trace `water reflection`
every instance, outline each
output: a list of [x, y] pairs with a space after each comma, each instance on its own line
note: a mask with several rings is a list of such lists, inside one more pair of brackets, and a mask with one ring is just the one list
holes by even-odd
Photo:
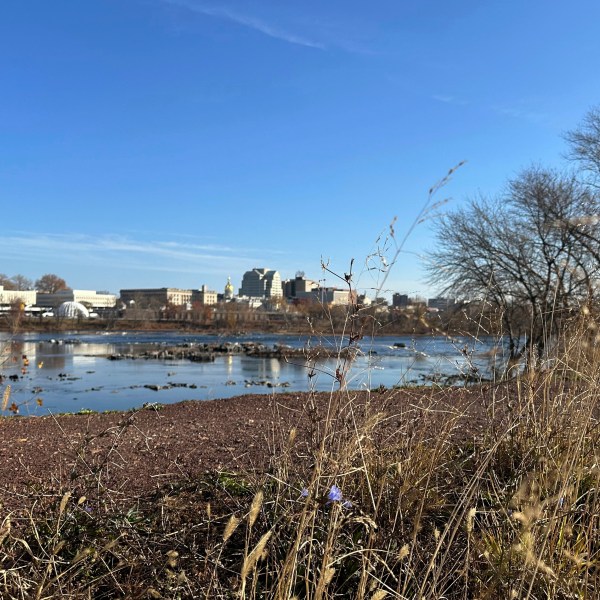
[[234, 359], [232, 355], [228, 355], [225, 359], [225, 361], [227, 369], [227, 373], [230, 377], [233, 373], [234, 363]]

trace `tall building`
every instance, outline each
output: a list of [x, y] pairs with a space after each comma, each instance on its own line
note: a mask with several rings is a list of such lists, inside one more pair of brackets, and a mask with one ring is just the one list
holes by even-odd
[[275, 298], [283, 296], [282, 284], [280, 274], [276, 271], [263, 268], [255, 268], [245, 273], [242, 280], [242, 285], [239, 291], [239, 295], [254, 298]]
[[394, 293], [392, 297], [392, 303], [393, 307], [398, 308], [406, 308], [409, 303], [409, 299], [407, 294]]

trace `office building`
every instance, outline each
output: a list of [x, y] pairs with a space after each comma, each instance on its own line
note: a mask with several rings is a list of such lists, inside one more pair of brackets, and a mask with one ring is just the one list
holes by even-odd
[[263, 268], [255, 268], [243, 274], [242, 285], [239, 291], [239, 295], [252, 298], [274, 298], [283, 297], [283, 292], [280, 274], [276, 271]]

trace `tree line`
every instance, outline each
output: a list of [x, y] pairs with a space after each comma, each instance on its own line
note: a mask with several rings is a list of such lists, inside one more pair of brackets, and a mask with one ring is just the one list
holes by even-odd
[[61, 290], [69, 289], [65, 280], [54, 274], [46, 274], [42, 276], [34, 282], [30, 279], [20, 274], [9, 277], [4, 274], [0, 274], [0, 285], [6, 290], [12, 290], [23, 291], [35, 289], [40, 292], [47, 293], [55, 293]]

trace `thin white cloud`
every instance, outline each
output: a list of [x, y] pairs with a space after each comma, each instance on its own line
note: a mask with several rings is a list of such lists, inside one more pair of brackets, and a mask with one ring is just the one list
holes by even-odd
[[432, 99], [439, 102], [460, 106], [464, 106], [469, 105], [467, 101], [457, 98], [453, 96], [441, 94], [432, 95]]
[[22, 234], [0, 237], [0, 253], [5, 263], [30, 261], [52, 265], [56, 264], [56, 271], [61, 263], [88, 265], [111, 264], [116, 265], [121, 269], [140, 269], [148, 271], [195, 272], [223, 272], [251, 262], [261, 263], [275, 252], [268, 250], [259, 251], [255, 249], [233, 248], [227, 246], [207, 245], [158, 240], [150, 242], [109, 235], [95, 237], [81, 234]]
[[326, 48], [323, 43], [300, 36], [273, 25], [253, 16], [245, 15], [225, 7], [220, 7], [208, 6], [201, 3], [195, 3], [188, 0], [163, 0], [163, 2], [173, 5], [204, 15], [219, 19], [226, 20], [259, 32], [267, 36], [293, 44], [311, 48], [324, 50]]
[[548, 114], [535, 110], [516, 106], [498, 105], [491, 105], [489, 109], [499, 114], [513, 118], [526, 120], [537, 123], [545, 122], [548, 118]]

